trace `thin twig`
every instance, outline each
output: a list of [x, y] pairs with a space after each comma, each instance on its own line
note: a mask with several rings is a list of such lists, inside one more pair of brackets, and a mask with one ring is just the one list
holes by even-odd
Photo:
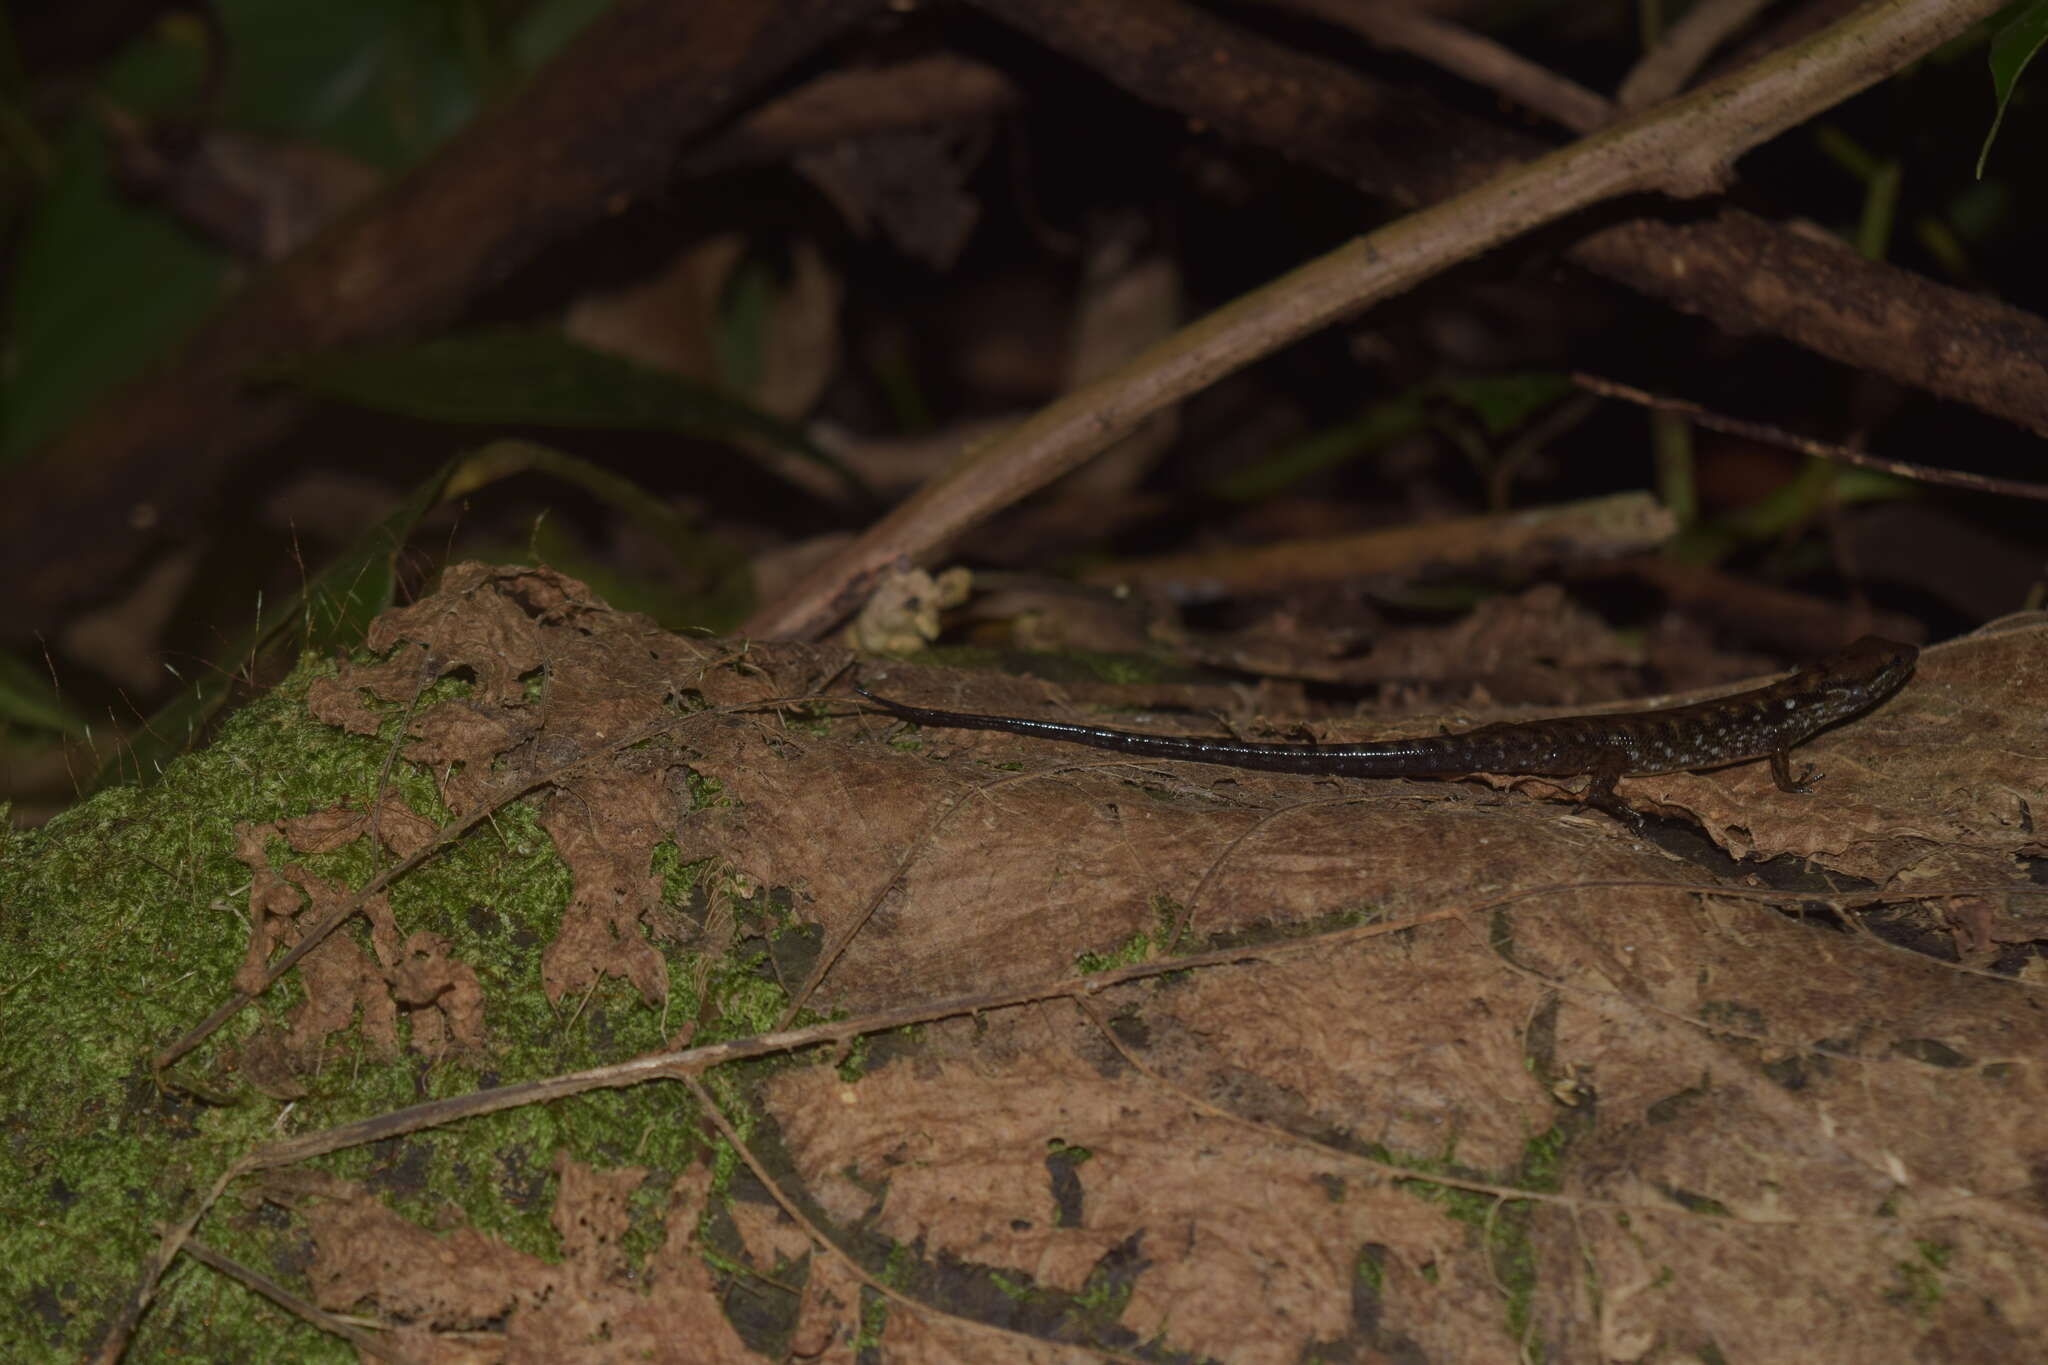
[[2048, 500], [2048, 485], [1993, 477], [1880, 457], [1835, 444], [1802, 437], [1771, 425], [1720, 415], [1688, 401], [1665, 397], [1587, 373], [1573, 373], [1572, 381], [1591, 392], [1686, 416], [1700, 426], [1852, 466], [1888, 473], [1915, 482], [2033, 500]]
[[144, 1263], [135, 1286], [121, 1312], [110, 1326], [93, 1358], [95, 1365], [117, 1365], [142, 1315], [154, 1298], [162, 1278], [187, 1242], [196, 1227], [219, 1199], [229, 1184], [257, 1167], [246, 1157], [230, 1164], [185, 1219], [165, 1229], [157, 1249]]
[[1702, 0], [1683, 15], [1630, 72], [1617, 92], [1615, 104], [1622, 113], [1631, 113], [1649, 107], [1675, 94], [1730, 35], [1744, 26], [1769, 4], [1771, 0]]
[[[1898, 891], [1813, 892], [1621, 878], [1528, 887], [1474, 903], [1449, 905], [1397, 920], [1383, 920], [1275, 943], [1227, 947], [1019, 987], [917, 1002], [848, 1018], [638, 1057], [630, 1060], [429, 1102], [260, 1146], [242, 1163], [245, 1170], [268, 1169], [474, 1117], [586, 1093], [699, 1074], [721, 1065], [762, 1056], [790, 1054], [821, 1045], [841, 1047], [858, 1038], [915, 1025], [1048, 1000], [1089, 998], [1129, 984], [1182, 972], [1317, 953], [1543, 897], [1589, 890], [1659, 890], [1770, 903], [1820, 903], [1852, 908], [1969, 895], [2048, 895], [2048, 886], [1919, 887]], [[2048, 985], [1982, 971], [1971, 973], [2020, 990], [2043, 991]]]
[[400, 1365], [415, 1365], [415, 1358], [376, 1333], [363, 1330], [292, 1292], [276, 1281], [247, 1267], [196, 1239], [188, 1239], [182, 1248], [184, 1253], [255, 1291], [319, 1330], [342, 1337], [365, 1354]]
[[1414, 55], [1488, 91], [1492, 91], [1575, 132], [1587, 134], [1612, 120], [1615, 106], [1598, 93], [1529, 60], [1489, 38], [1416, 9], [1375, 0], [1267, 0], [1281, 6], [1303, 12], [1356, 32], [1378, 46]]

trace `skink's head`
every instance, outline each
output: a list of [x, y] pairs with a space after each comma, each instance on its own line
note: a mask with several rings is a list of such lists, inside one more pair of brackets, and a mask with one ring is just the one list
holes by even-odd
[[1868, 634], [1818, 662], [1812, 670], [1820, 687], [1842, 703], [1844, 715], [1878, 704], [1899, 690], [1914, 668], [1919, 651], [1915, 646]]

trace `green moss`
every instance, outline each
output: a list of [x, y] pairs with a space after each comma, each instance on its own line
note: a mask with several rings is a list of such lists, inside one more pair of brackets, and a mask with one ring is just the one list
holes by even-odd
[[1942, 1274], [1952, 1258], [1953, 1248], [1949, 1245], [1922, 1239], [1915, 1242], [1916, 1257], [1894, 1264], [1895, 1286], [1886, 1293], [1887, 1300], [1896, 1305], [1910, 1308], [1923, 1317], [1929, 1315], [1945, 1298], [1945, 1287]]
[[[889, 1317], [890, 1300], [872, 1288], [862, 1286], [861, 1329], [854, 1344], [857, 1351], [870, 1350], [879, 1346]], [[915, 1267], [915, 1258], [909, 1249], [900, 1243], [892, 1243], [883, 1267], [874, 1275], [877, 1280], [893, 1289], [902, 1289]]]
[[[236, 1049], [264, 1020], [279, 1021], [300, 996], [289, 978], [177, 1065], [175, 1075], [228, 1102], [211, 1106], [154, 1084], [150, 1057], [229, 997], [246, 946], [248, 870], [232, 856], [237, 822], [270, 822], [370, 797], [382, 773], [418, 814], [445, 821], [431, 773], [391, 755], [407, 716], [468, 688], [444, 679], [418, 707], [386, 706], [380, 734], [354, 737], [306, 716], [305, 689], [332, 666], [311, 660], [275, 691], [232, 715], [211, 747], [170, 764], [157, 787], [109, 789], [38, 830], [0, 836], [0, 1171], [12, 1215], [0, 1222], [0, 1355], [7, 1359], [74, 1358], [92, 1348], [127, 1296], [162, 1224], [187, 1216], [232, 1161], [262, 1143], [448, 1096], [627, 1059], [658, 1048], [692, 1019], [703, 1042], [771, 1027], [787, 1003], [758, 936], [704, 971], [683, 943], [653, 939], [668, 960], [672, 998], [654, 1007], [617, 979], [552, 1005], [541, 986], [541, 957], [569, 900], [573, 882], [528, 801], [509, 804], [395, 883], [389, 893], [400, 930], [439, 933], [483, 985], [487, 1042], [479, 1055], [434, 1063], [408, 1051], [387, 1059], [350, 1030], [337, 1035], [306, 1096], [289, 1105], [253, 1092], [230, 1063]], [[434, 1227], [451, 1207], [476, 1229], [550, 1261], [560, 1254], [551, 1221], [556, 1153], [600, 1166], [645, 1165], [654, 1173], [633, 1199], [627, 1250], [637, 1260], [658, 1246], [669, 1181], [705, 1154], [686, 1091], [653, 1083], [501, 1112], [320, 1159], [314, 1168], [373, 1183], [398, 1211]], [[172, 1269], [130, 1348], [130, 1358], [354, 1360], [354, 1353], [211, 1270], [186, 1261]], [[260, 1272], [297, 1284], [305, 1250], [294, 1229], [236, 1185], [198, 1228], [202, 1240]], [[276, 840], [272, 857], [355, 886], [394, 860], [361, 841], [329, 854], [298, 855]], [[671, 905], [702, 901], [705, 863], [683, 865], [669, 844], [652, 860]], [[725, 1069], [706, 1079], [743, 1133], [754, 1125], [742, 1091], [749, 1071]], [[705, 804], [730, 799], [707, 783], [692, 789]], [[338, 931], [368, 943], [359, 920]], [[711, 998], [707, 1009], [691, 988], [700, 978]]]
[[1534, 1299], [1538, 1281], [1536, 1255], [1529, 1229], [1535, 1206], [1533, 1201], [1512, 1199], [1427, 1179], [1431, 1173], [1547, 1191], [1556, 1188], [1556, 1175], [1574, 1131], [1571, 1125], [1547, 1130], [1525, 1141], [1522, 1162], [1504, 1177], [1470, 1169], [1454, 1162], [1449, 1151], [1437, 1158], [1398, 1158], [1379, 1148], [1370, 1153], [1377, 1160], [1388, 1161], [1418, 1174], [1396, 1180], [1397, 1187], [1437, 1205], [1484, 1240], [1495, 1278], [1506, 1292], [1505, 1330], [1511, 1339], [1521, 1344], [1526, 1359], [1542, 1359], [1541, 1344], [1530, 1339]]
[[870, 1062], [872, 1038], [865, 1034], [851, 1041], [837, 1067], [837, 1073], [842, 1082], [850, 1085], [861, 1079], [867, 1072]]
[[998, 1271], [991, 1271], [988, 1278], [995, 1289], [1005, 1297], [1016, 1303], [1023, 1303], [1029, 1301], [1035, 1292], [1034, 1287], [1030, 1284]]
[[1558, 1177], [1572, 1133], [1566, 1127], [1554, 1126], [1525, 1141], [1520, 1184], [1529, 1189], [1548, 1192], [1555, 1192], [1560, 1186]]
[[1128, 1280], [1120, 1280], [1098, 1266], [1075, 1297], [1075, 1305], [1085, 1315], [1104, 1325], [1115, 1324], [1133, 1296], [1135, 1284]]
[[1092, 975], [1148, 961], [1153, 957], [1153, 935], [1142, 931], [1131, 935], [1115, 946], [1100, 952], [1081, 952], [1074, 957], [1076, 971], [1082, 975]]
[[1074, 958], [1076, 970], [1084, 976], [1147, 962], [1164, 955], [1189, 950], [1188, 936], [1180, 931], [1186, 916], [1184, 906], [1174, 897], [1162, 893], [1152, 896], [1153, 929], [1132, 934], [1116, 946], [1100, 952], [1083, 952]]

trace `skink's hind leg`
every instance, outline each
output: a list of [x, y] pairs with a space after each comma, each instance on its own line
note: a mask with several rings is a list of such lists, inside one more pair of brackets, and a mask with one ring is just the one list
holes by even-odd
[[1804, 794], [1812, 792], [1811, 784], [1824, 775], [1810, 765], [1803, 765], [1800, 777], [1795, 781], [1791, 774], [1788, 751], [1780, 749], [1772, 752], [1769, 757], [1773, 778], [1778, 788], [1783, 792]]
[[1614, 817], [1638, 832], [1643, 829], [1643, 817], [1615, 794], [1614, 786], [1622, 771], [1618, 766], [1595, 770], [1578, 802], [1580, 808], [1590, 806]]

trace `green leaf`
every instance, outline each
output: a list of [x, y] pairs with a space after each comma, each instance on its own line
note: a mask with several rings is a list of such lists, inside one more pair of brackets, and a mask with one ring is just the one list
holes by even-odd
[[1214, 482], [1210, 490], [1212, 496], [1231, 501], [1253, 501], [1277, 495], [1302, 481], [1420, 430], [1428, 423], [1426, 404], [1415, 390], [1376, 405], [1354, 419], [1323, 428], [1279, 450], [1258, 463], [1232, 472]]
[[480, 61], [465, 37], [461, 17], [467, 6], [400, 0], [217, 0], [218, 16], [230, 55], [221, 113], [230, 126], [259, 129], [285, 138], [304, 138], [388, 171], [418, 162], [472, 117], [501, 74], [488, 59]]
[[766, 444], [800, 455], [835, 471], [859, 497], [872, 500], [859, 478], [794, 427], [710, 388], [576, 343], [551, 330], [518, 328], [452, 335], [423, 342], [355, 348], [318, 354], [287, 368], [282, 376], [324, 396], [423, 420], [477, 426], [542, 426], [562, 428], [665, 431], [741, 444]]
[[1448, 379], [1440, 382], [1437, 390], [1478, 415], [1489, 438], [1499, 438], [1523, 426], [1530, 419], [1576, 391], [1569, 378], [1556, 372], [1536, 371]]
[[773, 269], [759, 256], [751, 253], [738, 263], [726, 280], [721, 292], [719, 325], [714, 335], [719, 375], [730, 392], [754, 393], [765, 368], [764, 357], [778, 286]]
[[12, 653], [0, 653], [0, 724], [10, 724], [66, 734], [83, 735], [88, 727], [55, 689], [48, 674]]
[[0, 466], [17, 463], [186, 334], [222, 297], [229, 279], [226, 255], [195, 240], [167, 217], [135, 206], [111, 186], [105, 142], [97, 129], [80, 123], [62, 145], [56, 178], [27, 221], [11, 269], [5, 310], [13, 362], [0, 370]]
[[2023, 0], [2004, 11], [2005, 22], [1992, 39], [1989, 57], [1997, 106], [1993, 123], [1985, 139], [1976, 168], [1977, 178], [1982, 178], [1991, 145], [1997, 134], [2011, 96], [2021, 74], [2048, 38], [2048, 0]]

